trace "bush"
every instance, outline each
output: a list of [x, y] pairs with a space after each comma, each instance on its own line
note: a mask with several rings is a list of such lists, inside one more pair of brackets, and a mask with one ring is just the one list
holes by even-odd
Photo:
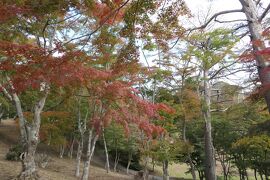
[[8, 153], [7, 153], [5, 158], [7, 159], [5, 160], [14, 161], [18, 161], [20, 160], [20, 156], [23, 151], [23, 147], [19, 144], [16, 145], [10, 148]]

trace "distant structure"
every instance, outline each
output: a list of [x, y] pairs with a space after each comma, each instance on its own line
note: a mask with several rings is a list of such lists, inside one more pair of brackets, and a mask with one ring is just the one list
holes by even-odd
[[218, 81], [218, 82], [213, 83], [211, 89], [211, 100], [213, 105], [216, 104], [223, 107], [227, 107], [233, 104], [235, 104], [243, 102], [244, 100], [248, 95], [248, 93], [244, 92], [243, 87], [236, 85], [232, 85], [228, 83], [222, 81]]

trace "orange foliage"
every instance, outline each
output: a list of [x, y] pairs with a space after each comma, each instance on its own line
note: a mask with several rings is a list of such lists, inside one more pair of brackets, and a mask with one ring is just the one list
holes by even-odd
[[120, 10], [119, 7], [123, 1], [121, 0], [114, 0], [114, 5], [109, 5], [106, 3], [95, 2], [92, 13], [93, 13], [93, 15], [99, 22], [99, 24], [107, 24], [111, 25], [115, 23], [120, 21], [123, 17], [124, 13], [124, 10], [121, 8]]

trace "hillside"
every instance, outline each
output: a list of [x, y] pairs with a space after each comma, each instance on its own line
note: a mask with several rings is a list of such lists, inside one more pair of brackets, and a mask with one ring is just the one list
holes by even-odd
[[[16, 177], [19, 173], [21, 169], [21, 162], [14, 162], [5, 160], [5, 156], [11, 146], [15, 143], [18, 136], [18, 131], [16, 128], [14, 121], [10, 120], [4, 120], [0, 125], [0, 180], [8, 180]], [[75, 170], [75, 159], [71, 159], [67, 158], [61, 159], [51, 154], [51, 161], [48, 166], [44, 169], [39, 169], [39, 173], [42, 179], [47, 180], [75, 180], [74, 174]], [[110, 172], [112, 173], [107, 174], [103, 168], [93, 165], [90, 169], [91, 173], [90, 174], [90, 179], [105, 180], [112, 180], [116, 179], [119, 180], [123, 180], [134, 179], [133, 176], [128, 176], [123, 174]], [[98, 164], [98, 162], [94, 163], [92, 164]]]

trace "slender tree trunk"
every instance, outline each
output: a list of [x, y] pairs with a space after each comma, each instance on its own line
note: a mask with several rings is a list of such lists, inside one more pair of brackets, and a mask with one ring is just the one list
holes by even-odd
[[120, 155], [117, 151], [116, 149], [116, 154], [114, 164], [114, 172], [118, 171], [117, 170], [117, 166], [119, 161]]
[[104, 132], [104, 128], [103, 130], [103, 137], [104, 147], [106, 159], [106, 163], [105, 167], [108, 174], [110, 172], [110, 168], [109, 157], [107, 146]]
[[[194, 165], [192, 161], [190, 153], [188, 151], [188, 162], [190, 166], [191, 170], [192, 178], [194, 180], [196, 180], [196, 174]], [[182, 133], [183, 137], [183, 141], [186, 142], [187, 142], [186, 135], [186, 120], [184, 120], [183, 125], [183, 131]]]
[[89, 169], [91, 157], [91, 146], [92, 138], [93, 130], [90, 130], [89, 133], [87, 148], [86, 159], [84, 165], [82, 180], [88, 180], [89, 174]]
[[168, 164], [168, 160], [164, 160], [163, 163], [163, 180], [169, 180]]
[[60, 145], [59, 152], [59, 158], [61, 158], [62, 160], [65, 150], [65, 146], [64, 145]]
[[86, 160], [84, 164], [83, 174], [82, 176], [82, 180], [88, 180], [89, 176], [89, 170], [90, 164], [94, 151], [96, 142], [98, 138], [98, 134], [97, 136], [96, 134], [94, 138], [92, 138], [93, 134], [93, 129], [92, 129], [90, 130], [89, 131], [88, 145], [87, 148]]
[[188, 159], [191, 170], [192, 179], [194, 180], [198, 179], [196, 177], [196, 173], [194, 165], [191, 158], [190, 153], [188, 155]]
[[147, 156], [144, 161], [145, 161], [144, 164], [143, 178], [143, 180], [148, 180], [148, 176], [149, 174], [147, 166], [148, 166], [149, 161], [149, 157]]
[[155, 161], [153, 157], [152, 159], [152, 170], [154, 173], [155, 169]]
[[263, 36], [262, 38], [263, 29], [258, 15], [256, 6], [255, 1], [251, 0], [239, 0], [242, 5], [243, 9], [243, 11], [247, 17], [249, 30], [251, 37], [251, 41], [254, 42], [253, 45], [254, 54], [256, 59], [258, 70], [259, 77], [262, 84], [265, 89], [265, 94], [264, 94], [266, 102], [268, 107], [268, 111], [270, 112], [270, 90], [266, 87], [270, 85], [270, 80], [269, 61], [264, 56], [257, 53], [257, 52], [266, 48], [265, 47]]
[[79, 142], [78, 145], [77, 152], [76, 161], [76, 165], [75, 176], [78, 177], [79, 177], [80, 173], [80, 169], [81, 159], [83, 148], [83, 137], [81, 137]]
[[244, 180], [243, 179], [242, 173], [240, 168], [238, 168], [238, 172], [239, 174], [240, 180]]
[[80, 134], [77, 151], [76, 161], [76, 165], [75, 176], [78, 177], [80, 176], [80, 170], [81, 158], [83, 150], [84, 144], [84, 137], [86, 129], [86, 120], [88, 117], [88, 110], [86, 114], [83, 123], [81, 120], [81, 113], [80, 109], [81, 103], [81, 97], [78, 101], [78, 130]]
[[257, 172], [255, 168], [254, 170], [254, 174], [255, 180], [257, 180]]
[[227, 180], [228, 178], [228, 176], [226, 172], [226, 168], [225, 170], [223, 166], [223, 174], [224, 180]]
[[261, 180], [263, 180], [263, 176], [261, 172], [259, 172], [259, 173]]
[[215, 155], [214, 148], [212, 140], [211, 119], [210, 105], [211, 99], [210, 101], [211, 96], [211, 92], [209, 80], [208, 75], [208, 70], [205, 69], [204, 72], [204, 96], [203, 109], [203, 113], [205, 121], [205, 133], [204, 137], [205, 141], [205, 175], [207, 180], [216, 180], [216, 172], [215, 159]]
[[205, 178], [204, 171], [202, 170], [198, 170], [199, 178], [200, 180], [204, 180]]
[[228, 178], [229, 173], [230, 169], [230, 162], [227, 162], [226, 164], [226, 159], [229, 159], [225, 157], [227, 156], [222, 152], [221, 153], [217, 153], [218, 155], [219, 160], [221, 164], [223, 173], [224, 180], [227, 180]]
[[47, 145], [50, 146], [51, 142], [51, 133], [49, 133], [49, 137]]
[[126, 173], [129, 174], [129, 168], [131, 164], [132, 155], [133, 154], [129, 152], [128, 157], [128, 163], [126, 169]]
[[73, 138], [72, 141], [69, 152], [69, 156], [72, 160], [73, 156], [73, 152], [74, 146], [75, 138]]
[[249, 179], [247, 171], [247, 170], [246, 168], [244, 172], [245, 174], [245, 175], [247, 178], [247, 180]]

